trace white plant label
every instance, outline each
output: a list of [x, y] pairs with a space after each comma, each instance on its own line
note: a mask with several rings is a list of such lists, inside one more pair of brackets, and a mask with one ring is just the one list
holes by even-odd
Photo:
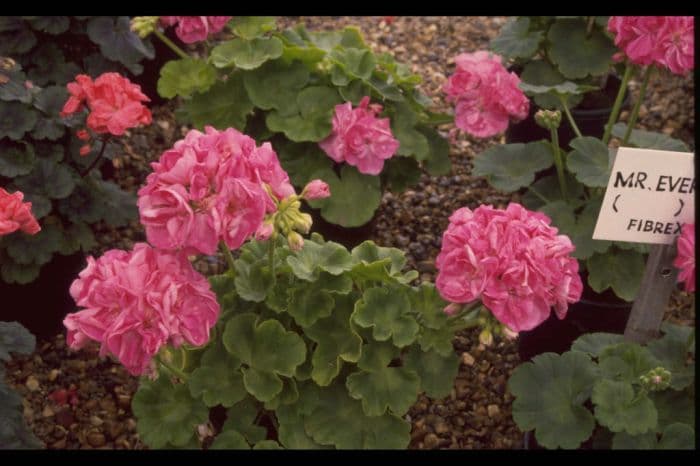
[[658, 244], [672, 244], [680, 233], [681, 227], [684, 223], [694, 223], [695, 213], [694, 199], [696, 187], [694, 165], [694, 154], [690, 153], [623, 147], [618, 149], [604, 198], [593, 235], [593, 239]]

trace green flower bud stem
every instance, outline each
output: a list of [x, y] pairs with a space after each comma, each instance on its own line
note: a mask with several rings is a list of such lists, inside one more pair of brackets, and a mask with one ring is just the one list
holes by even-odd
[[234, 259], [227, 245], [222, 241], [220, 241], [219, 246], [220, 249], [227, 261], [229, 269], [234, 277], [235, 275]]
[[554, 159], [560, 186], [562, 196], [565, 202], [568, 202], [566, 180], [565, 178], [563, 162], [559, 146], [558, 131], [557, 129], [553, 129], [550, 131], [551, 135], [552, 146], [554, 154]]
[[180, 48], [175, 44], [166, 36], [160, 31], [156, 28], [153, 32], [157, 37], [179, 56], [185, 60], [190, 57]]
[[481, 301], [476, 301], [469, 304], [464, 304], [460, 310], [460, 311], [448, 317], [448, 322], [452, 322], [463, 319], [470, 320], [479, 316], [479, 308], [481, 305]]
[[80, 174], [81, 178], [85, 178], [96, 165], [101, 161], [108, 141], [110, 137], [109, 134], [102, 137], [101, 142], [102, 140], [102, 146], [98, 155], [93, 161], [85, 170], [85, 171]]
[[527, 189], [531, 192], [537, 197], [545, 203], [549, 203], [552, 202], [543, 195], [536, 189], [535, 190], [532, 186], [528, 186]]
[[624, 135], [621, 145], [626, 147], [633, 128], [636, 123], [639, 112], [640, 107], [645, 95], [647, 86], [653, 73], [654, 66], [648, 66], [644, 76], [639, 95], [631, 114], [629, 119], [628, 126]]
[[557, 94], [558, 97], [562, 105], [562, 107], [569, 123], [577, 137], [582, 137], [582, 134], [575, 122], [566, 103], [566, 99], [561, 94]]
[[604, 135], [602, 141], [606, 146], [609, 142], [613, 126], [618, 118], [627, 88], [628, 83], [631, 76], [633, 67], [629, 62], [627, 62], [620, 87], [617, 94], [610, 117], [605, 127]]
[[165, 361], [163, 357], [162, 359], [159, 354], [154, 357], [159, 364], [173, 375], [177, 377], [185, 383], [188, 379], [188, 375], [168, 362]]
[[453, 332], [457, 332], [465, 329], [472, 328], [480, 326], [479, 319], [471, 319], [469, 320], [459, 320], [448, 326]]

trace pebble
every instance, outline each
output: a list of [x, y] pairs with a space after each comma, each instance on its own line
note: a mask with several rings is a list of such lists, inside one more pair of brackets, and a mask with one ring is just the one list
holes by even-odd
[[500, 408], [497, 406], [499, 405], [491, 404], [487, 406], [488, 415], [490, 418], [494, 418], [500, 414]]
[[90, 417], [90, 422], [92, 426], [98, 427], [105, 423], [104, 422], [100, 417], [94, 415]]
[[65, 437], [58, 440], [50, 445], [50, 448], [55, 449], [61, 450], [66, 448], [66, 444], [67, 440]]
[[89, 444], [93, 447], [103, 447], [106, 443], [106, 439], [103, 433], [96, 431], [92, 431], [87, 434], [87, 440]]
[[475, 362], [475, 360], [473, 356], [469, 353], [468, 352], [464, 352], [463, 354], [462, 352], [462, 363], [468, 366], [473, 366]]
[[450, 429], [447, 423], [442, 420], [436, 423], [435, 423], [434, 427], [435, 433], [439, 434], [443, 434], [448, 432], [451, 430]]
[[47, 405], [44, 408], [42, 411], [42, 416], [45, 418], [53, 417], [55, 414], [51, 407]]
[[440, 441], [439, 437], [435, 434], [433, 433], [429, 433], [424, 437], [423, 442], [423, 443], [427, 449], [433, 449], [437, 447], [439, 445]]
[[29, 376], [25, 384], [28, 390], [32, 392], [37, 391], [40, 387], [39, 381], [33, 376]]
[[53, 369], [49, 372], [48, 376], [48, 380], [52, 382], [56, 380], [61, 371], [58, 369]]

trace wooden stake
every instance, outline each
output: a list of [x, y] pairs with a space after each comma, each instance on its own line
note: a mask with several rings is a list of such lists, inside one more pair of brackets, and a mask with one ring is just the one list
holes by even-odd
[[624, 333], [625, 340], [636, 342], [641, 344], [658, 337], [662, 319], [672, 291], [676, 285], [678, 271], [672, 263], [676, 256], [676, 249], [674, 245], [653, 245], [650, 252], [640, 290], [634, 302]]

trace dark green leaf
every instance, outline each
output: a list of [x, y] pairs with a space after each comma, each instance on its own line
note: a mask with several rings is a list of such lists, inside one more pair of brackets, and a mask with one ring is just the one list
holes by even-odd
[[5, 361], [9, 361], [11, 357], [9, 353], [26, 354], [31, 354], [34, 350], [36, 343], [35, 337], [23, 326], [17, 322], [4, 322], [0, 321], [0, 360]]
[[576, 138], [570, 142], [570, 146], [574, 149], [567, 157], [567, 167], [573, 173], [580, 182], [590, 187], [606, 187], [610, 176], [612, 163], [607, 146], [602, 143], [598, 138], [586, 136]]
[[160, 77], [158, 81], [158, 93], [163, 97], [168, 98], [172, 98], [178, 95], [184, 97], [188, 97], [197, 92], [202, 93], [206, 91], [216, 83], [217, 77], [216, 70], [204, 61], [192, 58], [184, 58], [182, 59], [169, 61], [160, 69]]
[[661, 439], [658, 444], [658, 448], [664, 450], [694, 450], [696, 447], [696, 441], [695, 432], [693, 428], [686, 424], [678, 423], [670, 425], [664, 429]]
[[337, 243], [331, 242], [326, 242], [322, 244], [307, 240], [305, 241], [303, 249], [295, 254], [288, 257], [287, 262], [292, 269], [294, 275], [303, 280], [310, 281], [315, 281], [319, 278], [321, 270], [327, 272], [333, 275], [339, 275], [351, 269], [353, 262], [351, 255], [344, 247]]
[[210, 57], [211, 63], [218, 68], [230, 67], [234, 66], [241, 69], [248, 70], [256, 69], [268, 60], [272, 60], [281, 57], [283, 50], [283, 46], [281, 41], [275, 37], [264, 38], [257, 37], [249, 40], [238, 38], [232, 39], [217, 46], [212, 49]]
[[496, 145], [475, 157], [473, 174], [477, 176], [485, 176], [489, 182], [494, 188], [507, 192], [512, 192], [522, 187], [530, 185], [534, 180], [536, 173], [549, 167], [553, 164], [553, 157], [551, 147], [548, 143], [541, 141], [524, 144], [520, 143], [514, 144]]
[[54, 253], [60, 250], [62, 237], [61, 232], [55, 224], [46, 224], [42, 226], [41, 231], [34, 235], [29, 235], [19, 232], [4, 238], [4, 246], [8, 254], [16, 263], [27, 265], [32, 264], [41, 265], [50, 261]]
[[414, 371], [419, 375], [421, 390], [425, 392], [428, 397], [435, 398], [441, 398], [449, 395], [454, 385], [454, 382], [457, 375], [460, 363], [459, 359], [453, 351], [449, 355], [444, 356], [435, 351], [423, 351], [414, 345], [407, 355], [403, 366]]
[[354, 373], [347, 377], [346, 384], [350, 396], [362, 401], [363, 410], [367, 416], [382, 416], [388, 408], [395, 414], [402, 416], [416, 401], [420, 385], [420, 379], [414, 371], [406, 367], [385, 367], [380, 370], [368, 372], [363, 371]]
[[29, 21], [30, 25], [36, 30], [55, 35], [66, 32], [69, 28], [70, 22], [69, 17], [65, 16], [40, 16]]
[[422, 172], [416, 160], [412, 158], [399, 156], [395, 156], [386, 161], [386, 165], [384, 169], [387, 175], [387, 180], [389, 188], [393, 192], [398, 193], [403, 191], [410, 187], [415, 185], [419, 182]]
[[243, 378], [239, 368], [241, 363], [237, 358], [226, 351], [220, 343], [211, 346], [203, 355], [199, 366], [193, 371], [188, 380], [189, 390], [193, 397], [201, 397], [207, 406], [212, 407], [220, 404], [229, 408], [246, 397], [247, 393], [243, 383]]
[[612, 248], [606, 253], [595, 253], [587, 260], [586, 265], [589, 274], [588, 283], [594, 291], [601, 293], [607, 288], [611, 288], [617, 296], [627, 301], [633, 301], [638, 291], [643, 275], [645, 262], [643, 254], [633, 250], [621, 250]]
[[49, 159], [40, 158], [36, 162], [34, 170], [30, 174], [15, 179], [15, 183], [23, 192], [34, 192], [44, 194], [49, 198], [60, 199], [67, 197], [73, 190], [75, 186], [75, 180], [70, 169], [64, 165], [60, 165]]
[[141, 72], [134, 65], [144, 58], [153, 59], [154, 55], [154, 49], [151, 43], [140, 39], [137, 34], [130, 30], [130, 18], [126, 15], [116, 17], [94, 17], [87, 21], [87, 33], [91, 40], [100, 46], [101, 53], [110, 60], [118, 61], [129, 68], [133, 72], [137, 74]]
[[493, 51], [507, 58], [528, 58], [534, 55], [538, 48], [540, 43], [544, 37], [543, 32], [539, 30], [529, 30], [530, 26], [530, 20], [527, 16], [526, 17], [512, 18], [502, 27], [499, 36], [491, 40], [490, 46]]
[[287, 312], [293, 316], [298, 325], [305, 327], [309, 327], [322, 318], [330, 316], [336, 303], [329, 292], [302, 284], [301, 286], [292, 290], [289, 296]]
[[[662, 133], [652, 132], [637, 129], [633, 129], [629, 138], [628, 142], [630, 146], [651, 149], [682, 152], [690, 152], [688, 146], [682, 141], [670, 137]], [[617, 123], [613, 126], [612, 135], [622, 139], [628, 126], [624, 123]]]
[[8, 283], [26, 284], [32, 282], [39, 276], [40, 268], [41, 266], [33, 263], [31, 264], [19, 264], [10, 259], [11, 260], [3, 260], [2, 264], [0, 264], [0, 272], [2, 276], [2, 280]]
[[648, 450], [655, 449], [657, 445], [656, 433], [652, 431], [643, 434], [635, 435], [631, 435], [623, 431], [615, 434], [613, 438], [612, 449], [617, 450], [617, 449], [624, 450]]
[[606, 347], [620, 343], [624, 341], [623, 336], [619, 334], [607, 333], [599, 332], [601, 333], [595, 333], [585, 334], [578, 338], [572, 345], [571, 350], [583, 352], [597, 358]]
[[[564, 83], [567, 79], [547, 61], [543, 60], [535, 60], [527, 63], [524, 67], [520, 77], [524, 84], [550, 86]], [[549, 109], [563, 109], [561, 102], [556, 95], [546, 94], [538, 94], [533, 97], [538, 107]], [[581, 101], [583, 96], [578, 94], [569, 94], [565, 97], [568, 109], [575, 108]]]
[[430, 175], [434, 176], [447, 175], [451, 173], [451, 160], [449, 156], [449, 142], [432, 128], [418, 125], [416, 129], [422, 133], [427, 139], [429, 146], [429, 157], [422, 161], [423, 165]]
[[238, 450], [240, 449], [245, 450], [250, 449], [250, 447], [241, 433], [235, 430], [226, 430], [218, 434], [209, 448], [213, 450]]
[[39, 115], [36, 111], [19, 102], [14, 101], [12, 102], [3, 102], [0, 106], [0, 138], [7, 137], [13, 140], [19, 140], [23, 138], [24, 134], [32, 130], [37, 122]]
[[183, 102], [183, 109], [189, 120], [201, 131], [207, 124], [220, 129], [233, 127], [242, 132], [245, 128], [248, 115], [252, 113], [253, 106], [243, 85], [242, 75], [236, 73], [230, 76], [227, 81], [217, 82], [205, 92], [194, 94], [191, 99]]
[[635, 395], [635, 391], [630, 383], [622, 381], [615, 381], [604, 379], [596, 382], [593, 388], [592, 400], [595, 405], [595, 415], [597, 420], [613, 432], [620, 432], [624, 431], [632, 435], [643, 434], [656, 426], [657, 420], [657, 412], [651, 400], [644, 394]]
[[252, 39], [260, 36], [267, 32], [274, 30], [276, 26], [276, 20], [274, 16], [234, 16], [229, 22], [228, 26], [235, 34], [244, 39]]
[[24, 146], [24, 150], [20, 149], [20, 146], [11, 146], [3, 143], [0, 147], [0, 175], [10, 178], [30, 173], [34, 167], [36, 158], [33, 147], [28, 144]]
[[255, 106], [265, 110], [277, 109], [282, 116], [293, 115], [298, 112], [297, 99], [298, 92], [309, 82], [309, 70], [301, 63], [295, 62], [290, 65], [277, 60], [268, 62], [251, 72], [243, 72], [243, 81], [249, 97]]
[[260, 408], [253, 398], [248, 397], [237, 403], [232, 407], [227, 410], [227, 419], [222, 428], [222, 432], [234, 430], [242, 434], [251, 445], [266, 439], [267, 433], [265, 428], [255, 423], [260, 413]]
[[357, 301], [352, 318], [355, 323], [364, 328], [373, 327], [373, 337], [379, 341], [385, 341], [392, 337], [395, 346], [402, 347], [411, 344], [416, 338], [419, 328], [414, 318], [408, 314], [410, 307], [410, 302], [404, 290], [400, 288], [391, 289], [375, 287], [365, 291], [361, 300]]
[[547, 37], [549, 43], [547, 51], [549, 56], [554, 63], [558, 65], [559, 71], [566, 77], [570, 79], [584, 78], [589, 75], [598, 76], [607, 72], [612, 64], [612, 57], [617, 51], [612, 39], [599, 30], [595, 29], [588, 35], [585, 22], [578, 20], [561, 20], [554, 23], [549, 30]]

